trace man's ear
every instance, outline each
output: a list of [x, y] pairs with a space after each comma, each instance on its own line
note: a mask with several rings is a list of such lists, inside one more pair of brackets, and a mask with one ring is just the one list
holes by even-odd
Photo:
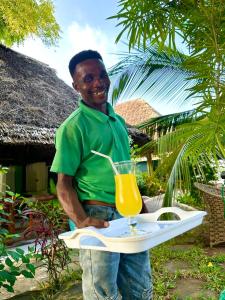
[[72, 84], [73, 88], [78, 92], [78, 88], [76, 83], [73, 81]]

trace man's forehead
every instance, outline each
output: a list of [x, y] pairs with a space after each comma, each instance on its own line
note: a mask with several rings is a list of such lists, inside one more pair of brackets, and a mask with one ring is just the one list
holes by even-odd
[[94, 69], [92, 70], [99, 69], [105, 69], [104, 62], [103, 64], [102, 60], [98, 59], [87, 59], [77, 64], [75, 71], [76, 72], [78, 72], [86, 70], [90, 70]]

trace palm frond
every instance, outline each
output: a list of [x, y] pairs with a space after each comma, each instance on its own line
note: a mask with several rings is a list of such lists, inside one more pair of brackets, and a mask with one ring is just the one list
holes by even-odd
[[197, 80], [185, 80], [192, 75], [193, 75], [184, 68], [182, 64], [186, 56], [178, 51], [172, 53], [164, 51], [159, 52], [155, 47], [150, 46], [146, 49], [136, 48], [130, 53], [125, 53], [121, 54], [121, 61], [109, 70], [109, 73], [113, 80], [112, 88], [110, 92], [113, 105], [117, 102], [128, 100], [134, 98], [145, 98], [146, 101], [151, 100], [151, 104], [154, 102], [163, 102], [167, 103], [171, 102], [176, 103], [177, 101], [181, 105], [184, 101], [188, 99], [191, 94], [191, 89]]
[[[181, 187], [188, 190], [190, 186], [190, 167], [195, 170], [195, 175], [203, 180], [205, 180], [203, 167], [206, 165], [215, 164], [219, 158], [224, 158], [224, 130], [219, 126], [215, 118], [212, 120], [207, 117], [206, 118], [178, 126], [176, 130], [165, 135], [159, 138], [158, 143], [158, 155], [160, 158], [160, 165], [157, 170], [158, 174], [169, 173], [166, 194], [164, 201], [165, 206], [171, 205], [172, 198], [175, 190]], [[219, 121], [223, 124], [224, 118]]]
[[137, 126], [138, 129], [141, 130], [145, 131], [148, 135], [152, 136], [156, 132], [158, 137], [164, 135], [164, 134], [172, 131], [178, 126], [185, 123], [189, 123], [194, 121], [203, 117], [203, 113], [198, 113], [196, 109], [192, 109], [194, 110], [190, 110], [182, 112], [166, 115], [161, 116], [153, 118], [151, 118], [142, 123]]

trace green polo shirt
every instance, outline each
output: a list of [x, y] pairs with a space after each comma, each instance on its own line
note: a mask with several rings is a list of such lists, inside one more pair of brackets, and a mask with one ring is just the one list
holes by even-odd
[[111, 105], [107, 102], [107, 107], [108, 115], [89, 107], [81, 101], [78, 109], [73, 112], [63, 123], [56, 132], [56, 153], [51, 168], [51, 172], [61, 173], [72, 176], [74, 176], [74, 186], [77, 192], [80, 201], [89, 200], [97, 200], [109, 203], [115, 203], [115, 193], [114, 174], [110, 163], [107, 159], [94, 154], [90, 150], [94, 150], [110, 156], [114, 162], [126, 160], [130, 160], [130, 150], [127, 131], [124, 120], [118, 115], [114, 111]]

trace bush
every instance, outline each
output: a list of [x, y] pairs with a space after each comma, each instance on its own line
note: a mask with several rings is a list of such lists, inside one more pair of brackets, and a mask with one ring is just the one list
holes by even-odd
[[35, 250], [38, 255], [38, 260], [42, 262], [42, 267], [45, 266], [48, 273], [48, 281], [50, 289], [49, 291], [52, 295], [59, 290], [61, 286], [60, 281], [62, 270], [66, 268], [71, 259], [70, 260], [69, 250], [66, 246], [64, 242], [58, 238], [58, 235], [68, 227], [67, 218], [64, 213], [62, 208], [59, 203], [58, 199], [54, 199], [47, 202], [45, 201], [38, 201], [28, 202], [29, 210], [24, 211], [24, 215], [31, 217], [33, 220], [33, 224], [26, 230], [26, 235], [30, 235], [35, 236]]
[[149, 176], [148, 173], [144, 172], [143, 173], [139, 173], [137, 176], [137, 183], [141, 194], [144, 195], [151, 197], [159, 195], [165, 192], [165, 183], [161, 182], [157, 177], [153, 176]]
[[204, 207], [204, 205], [200, 197], [195, 197], [190, 193], [184, 193], [186, 194], [182, 194], [176, 197], [176, 201], [181, 203], [184, 204], [194, 207], [198, 209], [203, 209]]
[[[9, 292], [14, 292], [13, 287], [16, 281], [18, 276], [22, 275], [26, 278], [33, 278], [35, 274], [35, 266], [31, 263], [31, 259], [35, 257], [34, 250], [33, 248], [29, 248], [27, 255], [21, 248], [16, 248], [16, 250], [8, 250], [6, 246], [6, 241], [10, 238], [19, 237], [19, 234], [10, 234], [9, 231], [2, 225], [9, 224], [11, 221], [8, 220], [9, 213], [6, 211], [5, 207], [10, 204], [13, 205], [15, 199], [21, 196], [12, 192], [8, 192], [9, 196], [5, 197], [5, 195], [0, 194], [0, 289], [5, 289]], [[0, 166], [0, 173], [6, 173], [7, 169]]]

